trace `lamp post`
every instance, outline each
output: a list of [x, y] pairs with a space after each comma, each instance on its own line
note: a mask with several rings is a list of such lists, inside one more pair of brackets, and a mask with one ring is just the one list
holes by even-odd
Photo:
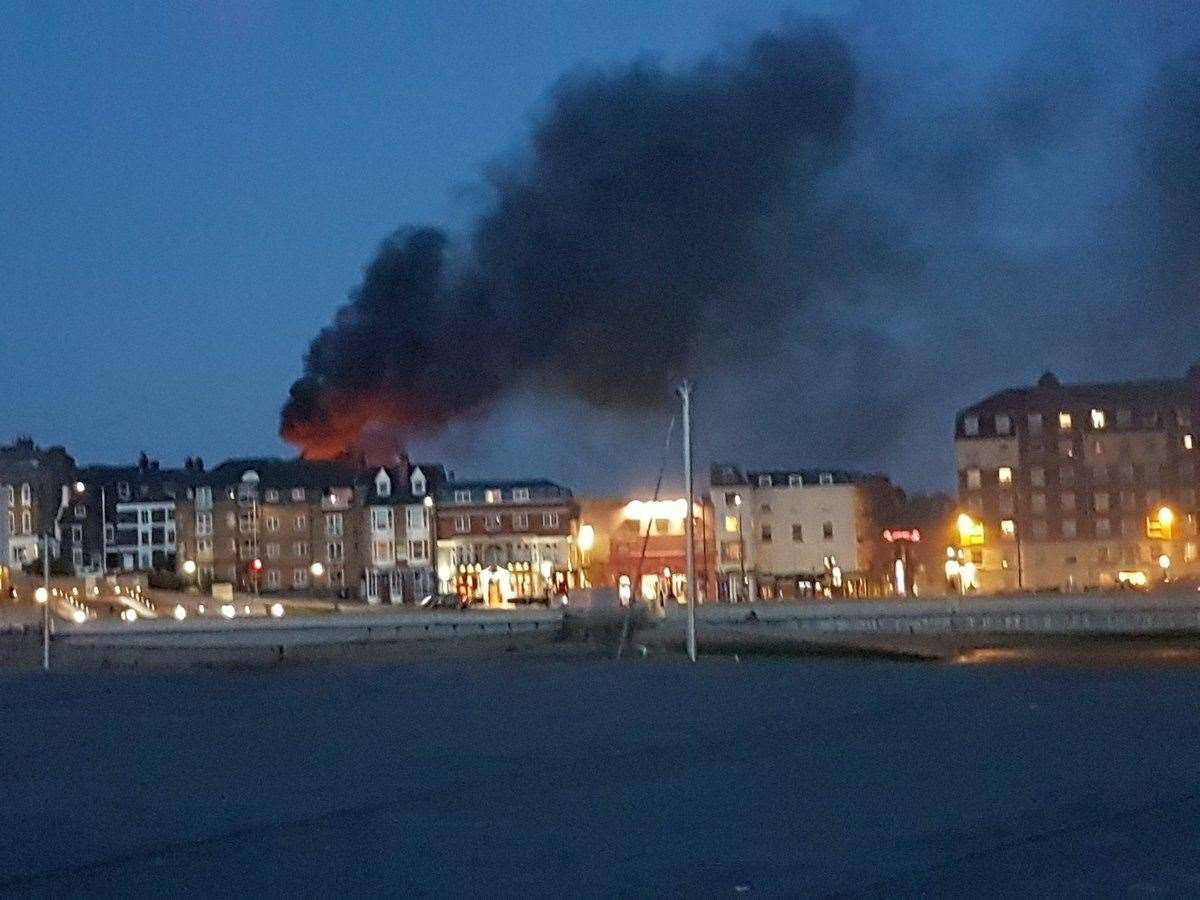
[[734, 494], [734, 504], [737, 509], [737, 519], [739, 550], [739, 557], [740, 577], [739, 588], [737, 594], [734, 598], [735, 602], [740, 599], [741, 592], [745, 589], [746, 585], [745, 548], [743, 525], [742, 498], [740, 494]]
[[697, 657], [696, 634], [696, 584], [694, 534], [694, 519], [692, 512], [694, 505], [694, 491], [692, 461], [691, 405], [692, 387], [691, 382], [685, 380], [678, 390], [682, 405], [682, 409], [684, 472], [687, 504], [686, 511], [686, 569], [688, 604], [687, 635], [687, 652], [691, 661], [695, 662]]
[[198, 567], [195, 561], [190, 559], [185, 561], [182, 566], [183, 572], [194, 580], [198, 592], [200, 590], [199, 581]]
[[580, 554], [580, 566], [582, 579], [586, 586], [591, 584], [588, 575], [588, 554], [594, 546], [595, 540], [595, 531], [593, 526], [587, 524], [580, 526], [577, 541]]

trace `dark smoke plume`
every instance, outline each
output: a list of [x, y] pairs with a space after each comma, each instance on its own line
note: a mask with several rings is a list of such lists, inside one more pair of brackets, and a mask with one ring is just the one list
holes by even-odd
[[494, 198], [475, 226], [457, 265], [442, 231], [424, 228], [402, 230], [385, 241], [349, 302], [314, 340], [282, 414], [281, 433], [310, 456], [332, 456], [347, 449], [367, 422], [390, 422], [412, 433], [435, 431], [450, 420], [481, 412], [514, 388], [528, 386], [575, 395], [597, 406], [634, 409], [656, 406], [669, 396], [671, 381], [689, 370], [702, 334], [718, 322], [723, 335], [750, 336], [797, 298], [789, 292], [759, 290], [772, 245], [768, 234], [790, 225], [779, 220], [782, 195], [789, 211], [804, 206], [818, 179], [844, 155], [859, 77], [846, 44], [826, 28], [804, 26], [763, 34], [736, 56], [710, 59], [690, 71], [676, 74], [644, 62], [616, 72], [587, 72], [563, 79], [554, 90], [523, 157], [489, 177]]

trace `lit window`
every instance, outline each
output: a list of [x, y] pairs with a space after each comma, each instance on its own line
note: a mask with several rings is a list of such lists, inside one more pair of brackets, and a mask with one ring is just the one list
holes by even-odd
[[1184, 435], [1182, 440], [1184, 449], [1189, 450], [1193, 450], [1194, 440], [1192, 434], [1189, 433]]
[[494, 504], [502, 502], [502, 489], [494, 488], [485, 490], [485, 502], [489, 504]]
[[1015, 536], [1015, 522], [1011, 519], [1001, 520], [1000, 526], [1001, 534], [1007, 538], [1011, 538]]
[[998, 479], [1000, 484], [1011, 484], [1013, 479], [1013, 473], [1011, 467], [1003, 466], [998, 469]]
[[1106, 416], [1104, 411], [1100, 409], [1091, 409], [1090, 414], [1092, 429], [1099, 430], [1106, 428]]
[[728, 533], [736, 533], [738, 530], [738, 516], [726, 515], [724, 523], [725, 531]]
[[1061, 430], [1069, 430], [1072, 426], [1072, 418], [1070, 413], [1066, 411], [1060, 411], [1058, 415], [1059, 426]]

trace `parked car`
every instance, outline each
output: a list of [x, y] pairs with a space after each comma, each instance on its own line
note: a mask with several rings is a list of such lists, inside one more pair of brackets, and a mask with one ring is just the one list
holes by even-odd
[[453, 593], [439, 593], [425, 596], [418, 604], [420, 608], [462, 609], [466, 607], [469, 603]]

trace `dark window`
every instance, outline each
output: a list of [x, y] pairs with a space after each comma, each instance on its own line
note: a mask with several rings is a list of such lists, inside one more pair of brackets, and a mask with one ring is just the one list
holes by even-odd
[[803, 542], [803, 528], [801, 524], [792, 524], [792, 540], [796, 542]]
[[761, 529], [761, 535], [763, 543], [770, 543], [772, 540], [772, 529], [770, 525], [763, 525]]
[[833, 523], [828, 521], [823, 523], [823, 538], [828, 541], [833, 539], [834, 535]]

